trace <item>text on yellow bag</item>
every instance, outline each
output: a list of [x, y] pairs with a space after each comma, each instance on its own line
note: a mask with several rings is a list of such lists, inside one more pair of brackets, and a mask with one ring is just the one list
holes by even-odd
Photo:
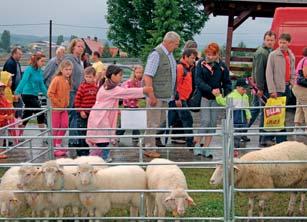
[[[285, 128], [285, 120], [286, 110], [284, 106], [286, 105], [286, 97], [284, 96], [285, 97], [270, 98], [268, 99], [264, 109], [264, 127], [266, 131], [279, 131]], [[274, 106], [276, 107], [271, 107]], [[277, 107], [280, 106], [282, 107]]]

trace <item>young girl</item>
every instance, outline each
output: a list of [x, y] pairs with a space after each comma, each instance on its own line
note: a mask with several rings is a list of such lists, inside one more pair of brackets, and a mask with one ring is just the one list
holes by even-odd
[[[59, 67], [50, 84], [48, 91], [48, 96], [50, 99], [52, 108], [67, 108], [69, 105], [69, 96], [71, 88], [71, 77], [73, 65], [70, 61], [66, 60], [60, 63]], [[52, 110], [52, 128], [68, 128], [68, 112], [65, 110]], [[67, 156], [67, 149], [57, 149], [62, 146], [62, 138], [54, 138], [53, 143], [57, 150], [54, 151], [54, 156], [56, 157]], [[53, 136], [64, 136], [66, 132], [65, 130], [53, 130]]]
[[[87, 67], [84, 71], [84, 80], [80, 85], [76, 94], [75, 100], [74, 103], [75, 108], [92, 108], [96, 101], [96, 97], [98, 89], [98, 87], [96, 84], [95, 78], [96, 72], [94, 68], [92, 67]], [[90, 110], [77, 110], [78, 114], [78, 128], [81, 128], [78, 132], [79, 135], [84, 136], [86, 135], [86, 130], [82, 128], [87, 128], [88, 119], [89, 113], [90, 115]], [[89, 150], [87, 149], [80, 149], [76, 151], [78, 156], [85, 156], [89, 154]], [[88, 146], [85, 140], [85, 139], [80, 138], [82, 139], [77, 140], [79, 141], [77, 145], [79, 147], [88, 147]]]
[[[123, 87], [128, 88], [140, 88], [142, 87], [142, 83], [143, 75], [144, 70], [142, 65], [137, 65], [133, 67], [133, 72], [130, 79], [129, 79], [122, 84]], [[123, 104], [124, 108], [138, 108], [139, 106], [139, 99], [134, 98], [132, 99], [125, 99], [123, 100]], [[138, 138], [132, 138], [132, 142], [133, 146], [137, 146], [138, 140]], [[125, 132], [125, 130], [118, 130], [116, 133], [116, 135], [123, 135]], [[138, 135], [140, 134], [139, 130], [133, 130], [132, 133], [134, 135]]]
[[[114, 65], [110, 65], [107, 69], [106, 74], [106, 80], [103, 86], [99, 90], [97, 94], [95, 106], [94, 104], [93, 109], [110, 108], [118, 108], [119, 104], [119, 99], [143, 98], [145, 93], [149, 96], [153, 96], [153, 90], [151, 87], [135, 88], [131, 88], [127, 89], [119, 86], [122, 78], [122, 69]], [[115, 130], [89, 130], [92, 128], [116, 128], [118, 114], [118, 110], [91, 110], [88, 121], [87, 139], [86, 140], [89, 145], [95, 145], [99, 147], [107, 147], [110, 142], [114, 142], [114, 139], [108, 138], [104, 136], [115, 135]], [[108, 162], [112, 162], [109, 149], [104, 149], [102, 157]], [[91, 137], [95, 135], [95, 138]], [[90, 153], [93, 155], [93, 152]]]
[[[0, 82], [0, 107], [3, 108], [11, 108], [6, 110], [5, 109], [1, 109], [0, 112], [0, 128], [5, 126], [9, 124], [12, 119], [13, 121], [14, 117], [14, 112], [12, 104], [9, 100], [6, 99], [4, 91], [5, 91], [6, 86], [4, 83]], [[2, 149], [4, 140], [2, 139], [0, 139], [0, 152], [5, 151]], [[8, 157], [4, 154], [2, 154], [1, 156], [0, 154], [0, 159], [4, 159]], [[6, 135], [5, 134], [4, 130], [2, 131], [1, 129], [0, 134], [2, 136]]]

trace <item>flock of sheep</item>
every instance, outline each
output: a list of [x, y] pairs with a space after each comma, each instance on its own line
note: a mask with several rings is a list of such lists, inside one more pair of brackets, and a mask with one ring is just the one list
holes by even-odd
[[[118, 166], [108, 167], [100, 157], [92, 156], [74, 159], [64, 158], [45, 162], [39, 167], [28, 165], [12, 167], [3, 175], [0, 186], [0, 198], [1, 216], [6, 217], [18, 217], [25, 207], [32, 209], [32, 217], [41, 216], [50, 217], [53, 213], [54, 217], [63, 217], [65, 209], [69, 207], [74, 217], [102, 217], [113, 208], [130, 208], [130, 217], [137, 217], [140, 213], [142, 201], [141, 192], [86, 192], [101, 190], [169, 190], [169, 192], [145, 192], [144, 198], [146, 203], [146, 215], [150, 217], [155, 216], [164, 217], [167, 211], [173, 212], [173, 216], [183, 216], [187, 207], [195, 203], [186, 191], [188, 189], [186, 179], [183, 173], [175, 163], [166, 159], [153, 159], [145, 170], [138, 166]], [[259, 161], [270, 161], [307, 160], [307, 146], [302, 143], [292, 141], [281, 143], [265, 149], [250, 152], [242, 156], [234, 167], [234, 183], [236, 188], [307, 188], [307, 163], [292, 163], [284, 164], [280, 163], [250, 164], [244, 162]], [[264, 203], [271, 196], [271, 192], [249, 192], [248, 216], [252, 216], [255, 198], [259, 198], [259, 215], [263, 217]], [[210, 180], [211, 185], [223, 184], [223, 168], [220, 164], [215, 170]], [[33, 191], [50, 190], [54, 191], [77, 190], [82, 192], [50, 193], [35, 193], [15, 192], [16, 190]], [[288, 208], [288, 215], [293, 215], [296, 198], [296, 193], [292, 192]], [[304, 216], [304, 208], [305, 194], [302, 192], [299, 211]]]
[[[134, 190], [159, 189], [170, 190], [170, 192], [162, 193], [153, 192], [151, 193], [145, 193], [146, 211], [148, 217], [155, 216], [164, 217], [167, 211], [173, 212], [173, 215], [183, 215], [187, 206], [193, 204], [193, 200], [186, 191], [188, 189], [185, 177], [180, 168], [171, 161], [164, 159], [155, 159], [150, 162], [157, 165], [149, 165], [145, 171], [140, 166], [121, 166], [107, 167], [102, 158], [95, 156], [75, 158], [76, 160], [65, 158], [44, 162], [41, 167], [26, 165], [19, 167], [12, 167], [3, 175], [0, 187], [0, 195], [1, 215], [5, 217], [18, 217], [25, 207], [29, 207], [32, 211], [32, 217], [42, 216], [49, 217], [52, 213], [57, 217], [63, 217], [65, 208], [71, 208], [73, 217], [84, 217], [88, 216], [93, 217], [103, 217], [111, 208], [130, 208], [130, 216], [135, 217], [139, 215], [142, 202], [140, 193], [136, 192], [105, 192], [95, 193], [86, 191], [109, 190]], [[78, 193], [38, 193], [29, 193], [13, 192], [18, 189], [26, 191], [59, 190], [78, 190], [83, 191]], [[158, 165], [160, 164], [172, 164], [170, 165]]]

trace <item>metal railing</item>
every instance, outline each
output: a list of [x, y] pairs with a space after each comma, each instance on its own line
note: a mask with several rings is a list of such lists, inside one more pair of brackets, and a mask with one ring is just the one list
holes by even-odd
[[[180, 219], [184, 221], [201, 221], [205, 220], [218, 221], [233, 221], [245, 219], [272, 220], [280, 221], [285, 220], [307, 220], [307, 217], [288, 217], [274, 216], [256, 217], [237, 216], [235, 210], [235, 193], [240, 192], [306, 192], [307, 188], [282, 188], [278, 189], [274, 188], [260, 189], [240, 189], [235, 187], [234, 180], [235, 177], [233, 169], [234, 165], [243, 163], [234, 160], [234, 149], [240, 151], [247, 151], [260, 149], [259, 147], [239, 148], [234, 148], [234, 136], [282, 135], [306, 135], [306, 132], [254, 132], [256, 130], [264, 129], [263, 127], [243, 128], [234, 128], [233, 123], [233, 112], [235, 109], [230, 101], [226, 107], [214, 107], [208, 108], [200, 107], [200, 109], [222, 110], [225, 111], [225, 117], [222, 121], [221, 127], [209, 128], [200, 127], [186, 128], [180, 128], [180, 130], [192, 130], [213, 129], [218, 131], [215, 133], [210, 133], [174, 134], [170, 133], [162, 134], [142, 134], [136, 136], [142, 141], [144, 138], [157, 137], [165, 138], [174, 137], [200, 136], [198, 137], [208, 136], [221, 137], [222, 141], [221, 146], [209, 147], [208, 149], [215, 151], [222, 150], [222, 157], [220, 160], [208, 161], [192, 161], [180, 162], [176, 161], [170, 165], [176, 164], [181, 168], [204, 168], [202, 169], [213, 168], [217, 164], [223, 164], [223, 189], [188, 189], [187, 192], [192, 193], [223, 193], [223, 216], [211, 217], [186, 217], [179, 218], [169, 217], [145, 217], [144, 206], [144, 198], [141, 198], [142, 204], [142, 208], [139, 217], [94, 217], [96, 218], [82, 217], [77, 219], [81, 219], [121, 220], [136, 219], [144, 221], [155, 219], [168, 220]], [[31, 163], [47, 154], [49, 159], [53, 159], [53, 154], [54, 148], [52, 145], [52, 139], [57, 138], [67, 139], [74, 138], [90, 138], [87, 136], [52, 136], [52, 130], [59, 130], [51, 127], [51, 112], [54, 110], [77, 110], [75, 109], [53, 109], [49, 106], [44, 108], [38, 113], [26, 119], [31, 119], [43, 113], [47, 113], [48, 121], [47, 127], [37, 135], [13, 137], [8, 135], [8, 130], [18, 129], [15, 122], [0, 129], [0, 131], [5, 131], [5, 135], [0, 135], [0, 139], [7, 139], [7, 145], [9, 140], [17, 138], [25, 139], [24, 141], [11, 147], [7, 147], [7, 150], [1, 153], [2, 154], [18, 149], [28, 149], [30, 152], [30, 161], [32, 166], [41, 166], [42, 162], [36, 163]], [[111, 149], [120, 151], [129, 150], [137, 150], [139, 155], [138, 162], [119, 162], [107, 163], [108, 166], [125, 165], [138, 165], [144, 167], [155, 164], [144, 162], [143, 155], [144, 150], [153, 148], [143, 147], [141, 142], [139, 147], [112, 147]], [[95, 190], [93, 191], [86, 191], [86, 193], [94, 193], [117, 192], [119, 193], [134, 192], [140, 193], [143, 197], [145, 193], [153, 192], [169, 192], [169, 190]], [[245, 161], [244, 164], [299, 164], [307, 163], [307, 161], [297, 160], [289, 161]], [[154, 148], [159, 151], [166, 150], [166, 158], [169, 158], [169, 152], [176, 150], [183, 150], [192, 149], [189, 147], [166, 146], [168, 147], [160, 147]], [[41, 190], [29, 192], [36, 193], [82, 193], [78, 190], [59, 190], [55, 191]], [[31, 144], [34, 139], [48, 139], [48, 148], [36, 147]], [[136, 135], [107, 135], [103, 138], [132, 138]], [[19, 163], [0, 163], [0, 167], [4, 168], [24, 165]], [[168, 118], [167, 111], [172, 110], [185, 109], [183, 108], [149, 108], [162, 110], [166, 111], [166, 122], [168, 122]], [[26, 217], [22, 218], [0, 218], [0, 220], [12, 220], [16, 219], [21, 220], [33, 220], [33, 218]], [[166, 127], [156, 128], [150, 128], [150, 130], [163, 130], [169, 131], [173, 129], [166, 124]], [[296, 130], [297, 126], [286, 126], [285, 129], [290, 130]], [[49, 218], [49, 220], [64, 219], [76, 219], [71, 217], [57, 218]], [[82, 147], [67, 147], [66, 149], [70, 150], [83, 149]], [[242, 133], [236, 132], [237, 130], [249, 130], [253, 132]], [[60, 128], [63, 130], [81, 130], [78, 128]], [[128, 110], [121, 108], [114, 109], [110, 108], [106, 108], [102, 110]], [[42, 152], [34, 156], [32, 152], [36, 150], [41, 150]], [[119, 130], [123, 128], [104, 128], [104, 130]], [[25, 131], [37, 130], [37, 128], [24, 128]], [[86, 149], [104, 149], [97, 147], [86, 147]], [[92, 128], [86, 130], [102, 130], [99, 128]], [[139, 108], [136, 110], [147, 110], [148, 108]], [[34, 219], [42, 220], [47, 219], [43, 217]], [[29, 143], [29, 147], [24, 147], [25, 143]], [[265, 107], [248, 107], [262, 109]], [[91, 138], [99, 138], [99, 136], [91, 136]], [[21, 193], [30, 191], [15, 191]], [[300, 106], [286, 106], [291, 108]], [[298, 127], [302, 129], [307, 127]], [[66, 164], [70, 166], [74, 164]], [[148, 128], [143, 130], [149, 130]]]

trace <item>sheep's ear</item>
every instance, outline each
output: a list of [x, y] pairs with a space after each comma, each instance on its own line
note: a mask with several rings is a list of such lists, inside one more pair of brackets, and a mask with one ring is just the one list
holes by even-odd
[[43, 169], [38, 169], [38, 171], [34, 172], [33, 175], [40, 175], [44, 173]]
[[56, 172], [63, 176], [64, 174], [62, 170], [57, 170]]
[[191, 205], [196, 206], [196, 205], [193, 199], [189, 196], [187, 198], [188, 203], [189, 207]]
[[99, 170], [95, 169], [91, 171], [92, 174], [96, 174], [98, 171]]
[[235, 171], [239, 171], [240, 170], [238, 166], [236, 165], [233, 166], [233, 167]]
[[15, 204], [19, 202], [20, 201], [16, 198], [12, 198], [11, 200], [10, 198], [10, 201], [15, 203]]
[[167, 201], [176, 200], [171, 196], [173, 195], [169, 195], [169, 196], [165, 198], [164, 202], [169, 202]]

